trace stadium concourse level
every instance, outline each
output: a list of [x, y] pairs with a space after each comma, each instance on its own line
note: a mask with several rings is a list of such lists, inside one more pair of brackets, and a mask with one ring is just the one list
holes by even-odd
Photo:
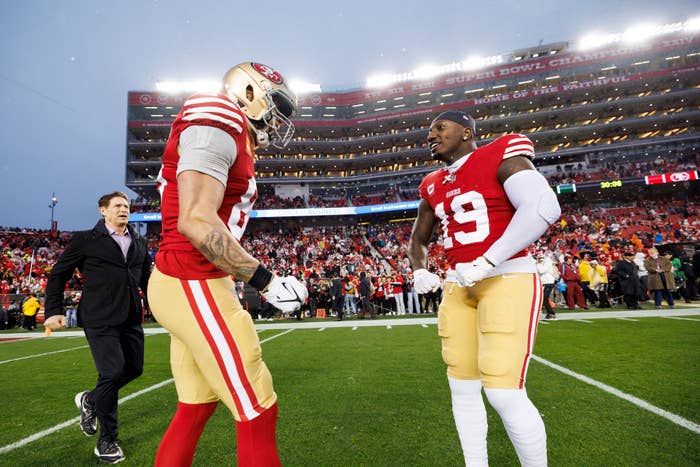
[[[365, 271], [374, 281], [375, 291], [374, 300], [383, 312], [395, 311], [395, 301], [388, 299], [396, 288], [396, 275], [401, 275], [402, 288], [409, 289], [412, 278], [406, 252], [413, 221], [388, 222], [382, 221], [361, 225], [307, 228], [266, 227], [251, 225], [243, 243], [246, 249], [259, 258], [271, 269], [281, 274], [291, 274], [309, 280], [312, 298], [310, 307], [330, 309], [328, 288], [333, 277], [344, 277], [347, 282], [357, 281], [360, 272]], [[683, 245], [700, 248], [700, 204], [695, 200], [682, 200], [647, 193], [647, 197], [610, 207], [564, 203], [562, 217], [531, 249], [533, 255], [546, 257], [557, 266], [567, 255], [578, 259], [587, 253], [609, 272], [624, 250], [631, 249], [643, 256], [650, 247], [674, 245], [674, 256], [683, 257]], [[70, 239], [71, 233], [0, 227], [1, 270], [0, 275], [0, 304], [5, 312], [12, 310], [16, 317], [21, 303], [28, 293], [36, 293], [41, 301], [49, 272]], [[439, 237], [429, 251], [429, 267], [441, 274], [450, 266], [445, 261]], [[77, 272], [67, 286], [67, 291], [79, 290], [82, 283]], [[153, 256], [158, 243], [158, 234], [150, 234], [149, 243]], [[3, 313], [0, 327], [5, 326], [7, 313]], [[677, 293], [685, 299], [682, 283]], [[684, 248], [689, 260], [694, 253]], [[351, 289], [353, 294], [357, 287], [356, 282]], [[700, 260], [700, 255], [694, 256], [696, 262]]]

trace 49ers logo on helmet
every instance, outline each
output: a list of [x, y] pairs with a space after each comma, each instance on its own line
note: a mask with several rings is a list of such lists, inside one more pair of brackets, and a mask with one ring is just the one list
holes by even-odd
[[271, 81], [276, 84], [281, 84], [283, 80], [282, 75], [272, 68], [266, 65], [258, 63], [252, 63], [252, 64], [256, 71], [257, 71]]

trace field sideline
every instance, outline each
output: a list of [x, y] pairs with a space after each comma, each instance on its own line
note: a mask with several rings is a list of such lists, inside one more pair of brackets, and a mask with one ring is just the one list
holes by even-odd
[[[279, 446], [284, 465], [459, 465], [461, 454], [452, 419], [434, 317], [356, 321], [286, 321], [256, 324], [280, 399]], [[548, 427], [550, 465], [697, 465], [700, 461], [699, 439], [700, 399], [697, 394], [700, 326], [700, 308], [687, 309], [560, 313], [558, 321], [541, 323], [527, 386]], [[16, 408], [0, 422], [4, 445], [0, 447], [0, 465], [40, 465], [45, 463], [93, 465], [92, 442], [79, 432], [71, 395], [94, 382], [95, 373], [82, 331], [62, 331], [45, 338], [0, 343], [0, 393], [5, 394], [5, 407]], [[155, 450], [175, 407], [175, 396], [167, 361], [167, 337], [160, 328], [148, 328], [146, 373], [122, 392], [120, 416], [127, 465], [151, 465]], [[203, 436], [194, 465], [230, 464], [235, 452], [230, 414], [220, 407]], [[489, 448], [492, 465], [511, 465], [518, 462], [495, 413], [489, 407]], [[37, 333], [0, 333], [11, 338], [37, 337]], [[74, 372], [56, 371], [55, 362], [67, 363]], [[21, 397], [23, 387], [32, 388], [32, 395]]]

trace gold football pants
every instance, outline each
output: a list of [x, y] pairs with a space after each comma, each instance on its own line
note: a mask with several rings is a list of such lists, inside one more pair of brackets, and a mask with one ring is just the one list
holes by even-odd
[[438, 331], [442, 341], [442, 357], [447, 366], [447, 376], [458, 379], [481, 380], [485, 388], [523, 389], [528, 366], [534, 344], [542, 296], [542, 287], [538, 274], [526, 273], [509, 273], [482, 280], [472, 287], [461, 287], [455, 282], [446, 282], [438, 315]]
[[163, 274], [155, 268], [151, 276], [148, 287], [148, 299], [153, 314], [159, 323], [171, 333], [170, 359], [179, 401], [190, 404], [210, 403], [220, 400], [230, 409], [237, 421], [247, 421], [253, 419], [276, 402], [277, 398], [273, 388], [271, 374], [262, 359], [261, 346], [250, 315], [243, 309], [235, 294], [233, 281], [228, 277], [203, 280], [183, 280]]

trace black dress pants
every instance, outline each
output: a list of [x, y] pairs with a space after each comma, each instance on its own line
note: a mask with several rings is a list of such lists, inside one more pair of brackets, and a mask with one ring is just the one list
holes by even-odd
[[550, 297], [554, 287], [554, 283], [550, 284], [544, 284], [543, 288], [544, 292], [543, 300], [546, 311], [546, 316], [551, 316], [556, 315], [550, 303]]
[[90, 327], [84, 329], [98, 373], [98, 379], [95, 388], [90, 391], [89, 398], [96, 407], [96, 412], [100, 427], [100, 439], [112, 441], [118, 437], [118, 390], [142, 374], [144, 358], [144, 333], [140, 324], [125, 324], [113, 326]]

